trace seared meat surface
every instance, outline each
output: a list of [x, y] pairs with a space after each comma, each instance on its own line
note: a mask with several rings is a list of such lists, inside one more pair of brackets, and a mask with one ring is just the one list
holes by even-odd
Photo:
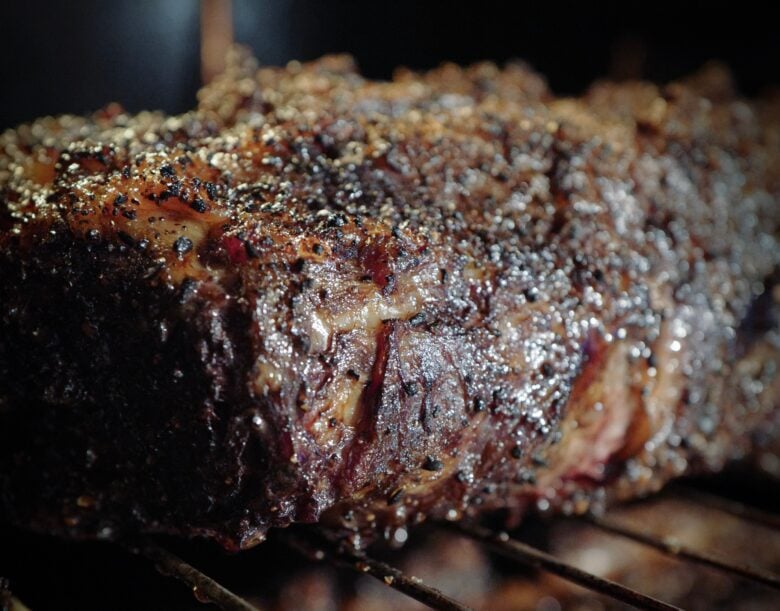
[[90, 118], [47, 118], [5, 133], [0, 140], [0, 506], [8, 521], [64, 535], [109, 537], [140, 531], [212, 537], [228, 548], [251, 547], [272, 527], [317, 520], [351, 534], [353, 543], [427, 518], [458, 519], [501, 507], [518, 516], [528, 506], [581, 512], [594, 502], [643, 494], [684, 473], [714, 469], [773, 444], [780, 426], [777, 328], [780, 201], [780, 114], [777, 103], [742, 101], [719, 68], [662, 88], [646, 83], [598, 84], [579, 99], [556, 99], [538, 76], [523, 66], [444, 67], [424, 75], [400, 72], [392, 82], [365, 81], [343, 57], [308, 64], [256, 71], [246, 59], [202, 92], [197, 110], [175, 118], [149, 112], [132, 117], [112, 107]]

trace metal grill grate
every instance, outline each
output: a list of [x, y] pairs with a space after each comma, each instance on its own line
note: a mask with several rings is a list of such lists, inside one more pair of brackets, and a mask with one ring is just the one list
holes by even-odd
[[[441, 524], [441, 528], [461, 533], [513, 560], [556, 575], [578, 585], [639, 609], [668, 610], [678, 608], [628, 587], [584, 571], [524, 542], [510, 537], [506, 532], [496, 532], [477, 525], [457, 524]], [[451, 611], [469, 609], [466, 605], [389, 565], [364, 554], [344, 551], [323, 538], [288, 535], [286, 540], [290, 547], [309, 559], [327, 563], [360, 573], [364, 573], [434, 609]], [[735, 564], [720, 556], [691, 549], [675, 541], [665, 539], [624, 526], [612, 518], [591, 515], [584, 518], [589, 523], [611, 534], [628, 538], [686, 562], [699, 563], [780, 591], [780, 577], [758, 568]], [[184, 581], [200, 594], [201, 601], [207, 599], [225, 609], [245, 611], [258, 608], [221, 586], [180, 559], [155, 544], [147, 544], [140, 552], [152, 559], [162, 571]], [[679, 496], [737, 516], [741, 519], [778, 528], [776, 516], [720, 497], [685, 489], [685, 493]]]
[[[445, 523], [436, 526], [441, 531], [463, 535], [516, 562], [555, 575], [587, 589], [640, 609], [657, 609], [666, 610], [679, 608], [629, 587], [590, 573], [504, 532], [496, 531], [474, 524]], [[347, 551], [321, 531], [312, 529], [282, 533], [281, 538], [288, 547], [309, 560], [372, 576], [384, 584], [434, 609], [461, 611], [470, 608], [461, 602], [386, 563], [361, 552]], [[724, 555], [695, 550], [676, 541], [665, 539], [629, 526], [609, 515], [603, 516], [590, 515], [578, 519], [611, 535], [626, 538], [674, 557], [680, 561], [700, 564], [780, 591], [780, 577], [759, 568], [733, 563]], [[125, 546], [133, 555], [149, 560], [161, 575], [187, 583], [197, 601], [212, 603], [228, 611], [258, 611], [259, 607], [219, 583], [217, 579], [198, 569], [156, 540], [145, 539], [138, 544]], [[779, 530], [777, 515], [757, 510], [750, 506], [689, 488], [674, 486], [672, 498], [685, 501], [695, 511], [704, 507], [732, 515], [744, 522]]]
[[[64, 562], [73, 563], [70, 575], [85, 575], [81, 587], [90, 587], [88, 569], [79, 568], [79, 554], [98, 557], [103, 549], [139, 564], [152, 576], [151, 566], [168, 579], [157, 578], [160, 583], [148, 592], [150, 597], [157, 597], [166, 608], [188, 608], [197, 603], [174, 584], [177, 580], [185, 583], [198, 602], [209, 602], [229, 611], [249, 611], [261, 608], [245, 594], [253, 590], [265, 599], [271, 593], [257, 590], [261, 585], [273, 587], [274, 581], [260, 580], [262, 561], [290, 563], [293, 572], [315, 562], [341, 572], [346, 579], [352, 574], [373, 576], [378, 582], [435, 609], [462, 610], [470, 607], [446, 591], [437, 589], [388, 562], [362, 552], [351, 551], [317, 527], [302, 527], [274, 532], [273, 540], [248, 553], [228, 558], [211, 552], [202, 554], [174, 539], [148, 538], [124, 546], [125, 552], [117, 545], [64, 543], [44, 539], [36, 551], [35, 542], [29, 547], [35, 559], [26, 570], [29, 580], [17, 593], [24, 603], [27, 594], [34, 609], [37, 605], [35, 587], [48, 588], [48, 582], [58, 576], [51, 571], [66, 572], [62, 558], [56, 567], [43, 570], [42, 550], [59, 546], [65, 548]], [[597, 536], [597, 548], [606, 555], [614, 552], [610, 544], [628, 538], [635, 547], [643, 546], [672, 557], [675, 562], [697, 565], [756, 584], [769, 596], [780, 589], [780, 576], [766, 570], [757, 554], [754, 567], [745, 565], [724, 547], [698, 549], [688, 540], [680, 541], [656, 534], [650, 524], [637, 523], [636, 516], [653, 516], [662, 523], [677, 519], [680, 533], [706, 515], [773, 538], [780, 530], [776, 504], [763, 492], [771, 485], [765, 480], [756, 483], [745, 496], [735, 489], [735, 478], [720, 476], [717, 495], [702, 491], [703, 481], [686, 485], [674, 484], [656, 497], [614, 508], [602, 515], [556, 519], [550, 528], [557, 532], [588, 532]], [[679, 608], [646, 592], [638, 591], [637, 582], [624, 583], [627, 572], [610, 579], [585, 570], [572, 556], [543, 544], [533, 538], [546, 527], [532, 521], [524, 534], [500, 532], [475, 523], [440, 523], [431, 527], [445, 538], [464, 537], [510, 560], [511, 576], [522, 565], [542, 574], [549, 573], [591, 591], [639, 609], [675, 609]], [[105, 570], [114, 581], [102, 591], [116, 589], [118, 598], [133, 588], [132, 575], [117, 567]], [[11, 589], [25, 570], [5, 574], [3, 548], [12, 549], [0, 531], [0, 573], [12, 578]], [[0, 602], [13, 609], [19, 602], [10, 595], [8, 582], [0, 578]], [[17, 552], [25, 549], [34, 536], [15, 531]], [[531, 583], [543, 593], [551, 581], [539, 578]], [[675, 511], [664, 513], [669, 502], [685, 509], [686, 517]], [[759, 548], [764, 541], [743, 541], [749, 550]], [[241, 580], [232, 579], [237, 566], [244, 566]], [[738, 502], [722, 496], [736, 494], [750, 503]], [[770, 511], [758, 510], [750, 502], [761, 504]], [[285, 575], [289, 567], [282, 567], [276, 574]], [[415, 555], [414, 549], [404, 556], [408, 559]], [[49, 598], [39, 608], [48, 607]]]

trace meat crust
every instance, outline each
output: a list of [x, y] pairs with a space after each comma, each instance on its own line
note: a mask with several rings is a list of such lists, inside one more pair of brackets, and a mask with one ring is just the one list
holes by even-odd
[[531, 502], [544, 510], [583, 511], [594, 502], [645, 494], [680, 474], [712, 470], [769, 446], [777, 439], [780, 345], [776, 324], [780, 182], [780, 113], [776, 101], [748, 102], [735, 95], [726, 72], [714, 66], [687, 81], [660, 87], [646, 83], [598, 83], [579, 99], [557, 99], [527, 66], [445, 66], [427, 74], [399, 72], [390, 83], [361, 78], [347, 57], [328, 57], [310, 64], [257, 70], [246, 57], [200, 94], [196, 110], [176, 118], [148, 112], [133, 117], [112, 106], [90, 118], [47, 118], [5, 133], [0, 140], [0, 506], [9, 521], [68, 536], [110, 538], [137, 531], [211, 537], [232, 550], [258, 543], [270, 527], [317, 520], [351, 534], [353, 544], [427, 518], [456, 520], [501, 508], [519, 516]]

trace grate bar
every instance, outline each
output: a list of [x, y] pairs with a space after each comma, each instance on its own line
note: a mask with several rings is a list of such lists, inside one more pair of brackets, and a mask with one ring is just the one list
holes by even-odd
[[289, 535], [284, 538], [290, 546], [303, 555], [313, 560], [320, 561], [325, 560], [335, 565], [346, 568], [361, 574], [368, 574], [396, 590], [436, 610], [443, 611], [470, 611], [470, 608], [432, 587], [426, 585], [419, 579], [408, 575], [397, 569], [383, 562], [371, 558], [362, 553], [341, 551], [329, 546], [314, 546], [304, 538], [293, 535]]
[[151, 541], [145, 540], [137, 547], [131, 548], [131, 550], [144, 556], [153, 562], [158, 571], [163, 575], [176, 578], [191, 587], [194, 595], [200, 601], [213, 603], [225, 611], [261, 611], [256, 607], [237, 595], [171, 552]]
[[486, 545], [495, 551], [512, 559], [542, 570], [552, 573], [569, 581], [642, 610], [681, 611], [677, 607], [641, 593], [620, 584], [584, 571], [531, 546], [511, 538], [505, 533], [497, 533], [479, 526], [460, 524], [454, 524], [449, 527]]
[[780, 530], [780, 516], [762, 510], [740, 502], [707, 492], [702, 491], [678, 484], [673, 484], [668, 487], [673, 493], [698, 504], [724, 512], [751, 522], [775, 529]]
[[9, 582], [7, 578], [0, 576], [0, 610], [5, 611], [29, 611], [29, 608], [22, 604], [11, 592]]
[[772, 588], [780, 590], [780, 578], [776, 575], [758, 568], [734, 564], [716, 555], [698, 551], [691, 549], [672, 539], [659, 538], [619, 524], [612, 520], [591, 515], [584, 518], [589, 523], [609, 533], [633, 540], [656, 549], [667, 555], [693, 562], [748, 579], [755, 582], [761, 583]]

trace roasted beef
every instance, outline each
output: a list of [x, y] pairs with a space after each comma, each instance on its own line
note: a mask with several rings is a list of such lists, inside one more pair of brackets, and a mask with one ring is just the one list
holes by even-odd
[[499, 509], [518, 517], [531, 503], [543, 510], [583, 511], [593, 504], [648, 493], [682, 473], [719, 470], [729, 460], [772, 451], [780, 430], [779, 333], [780, 117], [776, 100], [746, 101], [735, 94], [727, 74], [715, 66], [686, 81], [660, 87], [642, 82], [596, 84], [580, 98], [555, 98], [538, 75], [522, 65], [445, 66], [427, 74], [399, 72], [390, 83], [363, 79], [346, 58], [332, 57], [308, 64], [256, 71], [245, 58], [201, 93], [196, 110], [175, 118], [152, 112], [131, 116], [112, 106], [89, 118], [46, 118], [3, 134], [0, 140], [0, 512], [9, 522], [66, 536], [110, 538], [139, 531], [210, 537], [231, 549], [257, 544], [271, 527], [316, 521], [349, 534], [354, 544], [427, 518], [456, 520]]

